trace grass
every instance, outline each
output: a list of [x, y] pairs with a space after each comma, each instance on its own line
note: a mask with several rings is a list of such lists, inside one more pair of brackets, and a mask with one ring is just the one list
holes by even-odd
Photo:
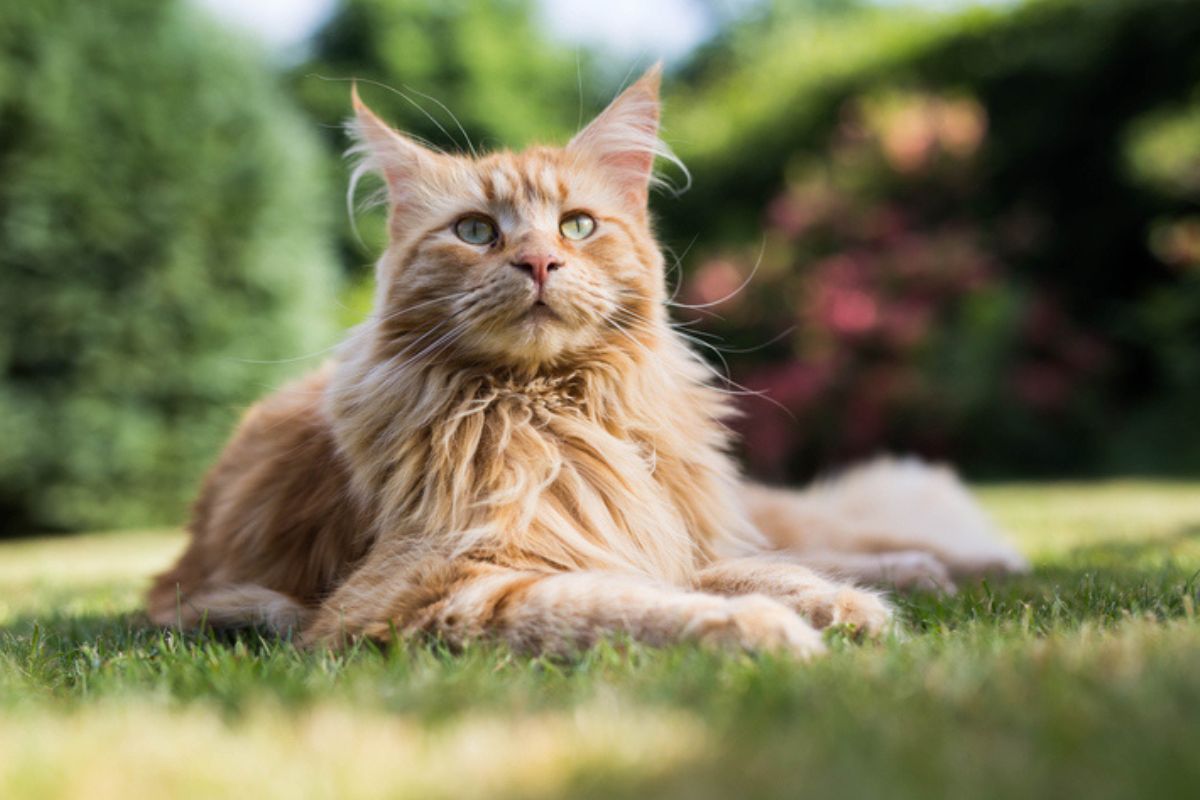
[[1200, 485], [1149, 483], [994, 487], [982, 492], [987, 505], [1037, 563], [1031, 577], [969, 588], [952, 598], [917, 596], [899, 601], [910, 633], [907, 639], [862, 646], [836, 640], [831, 657], [809, 665], [680, 647], [658, 651], [615, 642], [570, 663], [515, 657], [495, 647], [477, 647], [457, 656], [417, 643], [384, 651], [368, 646], [343, 654], [302, 654], [283, 642], [248, 635], [220, 640], [145, 629], [136, 612], [147, 574], [168, 562], [183, 542], [178, 532], [125, 532], [0, 543], [0, 797], [623, 797], [878, 797], [1183, 796], [1200, 784], [1200, 632], [1195, 613], [1200, 581]]

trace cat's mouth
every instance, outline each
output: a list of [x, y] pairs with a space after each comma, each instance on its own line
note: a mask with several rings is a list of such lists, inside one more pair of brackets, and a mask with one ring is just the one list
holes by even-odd
[[561, 321], [561, 317], [542, 299], [538, 299], [533, 302], [525, 313], [525, 318], [531, 321], [537, 322], [550, 321]]

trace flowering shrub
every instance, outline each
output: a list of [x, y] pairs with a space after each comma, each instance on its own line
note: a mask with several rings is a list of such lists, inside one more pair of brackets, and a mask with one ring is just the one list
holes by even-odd
[[1034, 222], [1017, 215], [988, 231], [963, 211], [960, 202], [973, 191], [974, 164], [987, 135], [987, 115], [974, 99], [919, 92], [893, 93], [848, 101], [823, 160], [792, 164], [786, 187], [768, 204], [764, 216], [765, 239], [759, 249], [723, 253], [701, 262], [682, 287], [681, 316], [692, 314], [699, 335], [715, 334], [730, 342], [735, 390], [748, 393], [742, 426], [750, 467], [761, 475], [783, 478], [888, 448], [939, 457], [987, 444], [975, 426], [1019, 424], [1077, 413], [1104, 374], [1110, 348], [1102, 335], [1081, 328], [1050, 293], [1017, 276], [1000, 254], [1027, 247], [1041, 235]]

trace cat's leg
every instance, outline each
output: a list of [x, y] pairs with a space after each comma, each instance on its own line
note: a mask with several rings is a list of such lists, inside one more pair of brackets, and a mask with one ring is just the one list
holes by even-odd
[[556, 572], [521, 570], [466, 560], [421, 570], [384, 584], [368, 573], [359, 587], [349, 585], [329, 599], [302, 638], [308, 644], [336, 644], [350, 636], [390, 639], [392, 632], [433, 634], [454, 645], [478, 639], [500, 640], [523, 652], [573, 653], [608, 635], [624, 635], [653, 646], [692, 641], [756, 652], [782, 652], [805, 660], [826, 650], [820, 634], [787, 606], [762, 595], [728, 597], [677, 588], [637, 576], [594, 571]]
[[816, 552], [795, 554], [796, 560], [829, 576], [907, 591], [940, 591], [951, 594], [956, 592], [957, 588], [946, 565], [931, 553], [915, 550], [899, 550], [876, 553], [837, 552]]
[[706, 592], [735, 596], [756, 593], [769, 596], [783, 603], [806, 618], [818, 629], [837, 624], [852, 625], [870, 635], [877, 635], [886, 631], [892, 622], [892, 609], [878, 594], [852, 585], [831, 580], [787, 557], [759, 556], [717, 561], [700, 572], [696, 580], [696, 588]]

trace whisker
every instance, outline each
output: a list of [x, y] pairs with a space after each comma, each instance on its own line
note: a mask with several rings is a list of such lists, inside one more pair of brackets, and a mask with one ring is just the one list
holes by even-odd
[[384, 314], [372, 314], [369, 319], [376, 322], [390, 321], [418, 309], [430, 306], [436, 303], [448, 301], [452, 299], [458, 292], [452, 292], [444, 295], [431, 298], [422, 302], [407, 306], [403, 308], [391, 310]]
[[[419, 103], [411, 98], [403, 91], [380, 81], [364, 78], [337, 78], [317, 75], [321, 80], [358, 82], [375, 86], [397, 95], [419, 111], [449, 140], [453, 143], [457, 149], [460, 145], [456, 138], [426, 109]], [[417, 138], [407, 133], [408, 138]], [[442, 148], [433, 148], [439, 150]]]
[[468, 149], [473, 157], [478, 158], [478, 154], [467, 132], [455, 114], [443, 103], [435, 97], [415, 89], [405, 84], [405, 89], [423, 97], [435, 103], [448, 114], [459, 130], [462, 134], [467, 143]]
[[[381, 88], [399, 96], [426, 116], [456, 148], [460, 148], [458, 142], [432, 114], [403, 92], [382, 82], [366, 78], [349, 78], [326, 76], [315, 72], [308, 75], [324, 81], [337, 82], [359, 82]], [[354, 199], [355, 192], [366, 171], [364, 164], [360, 164], [351, 174], [346, 195], [347, 212], [353, 234], [358, 243], [366, 247], [358, 228]], [[383, 188], [368, 195], [358, 203], [358, 213], [363, 213], [368, 210], [384, 204], [387, 198], [387, 189]], [[436, 152], [444, 152], [443, 148], [416, 135], [407, 132], [408, 137]], [[355, 157], [362, 151], [357, 147], [351, 147], [346, 156]], [[474, 155], [474, 150], [468, 137], [468, 145]]]
[[693, 325], [699, 324], [699, 320], [689, 320], [680, 322], [674, 321], [668, 321], [668, 324], [672, 329], [684, 332], [718, 341], [724, 340], [721, 335], [714, 332], [690, 327]]
[[[717, 349], [726, 354], [746, 354], [760, 351], [783, 340], [797, 330], [797, 325], [791, 325], [764, 342], [747, 347], [729, 347], [722, 344], [708, 343], [712, 347]], [[695, 336], [705, 337], [721, 342], [725, 341], [723, 337], [715, 332], [686, 328], [687, 324], [693, 324], [698, 321], [691, 321], [687, 323], [673, 322], [667, 322], [672, 329], [689, 339]]]
[[577, 124], [575, 129], [578, 130], [582, 128], [583, 106], [583, 86], [580, 57], [580, 50], [578, 45], [575, 49], [575, 56], [577, 75], [578, 99], [578, 113]]
[[[429, 337], [441, 330], [444, 326], [450, 322], [450, 318], [446, 317], [411, 341], [406, 343], [404, 347], [392, 356], [388, 361], [394, 361], [399, 358], [406, 357], [418, 346]], [[395, 368], [393, 365], [389, 365], [389, 369]]]
[[[722, 351], [717, 347], [710, 343], [694, 337], [683, 331], [676, 330], [676, 333], [682, 338], [696, 345], [707, 348], [713, 352], [720, 361], [725, 370], [725, 374], [721, 376], [723, 380], [730, 381], [729, 374], [731, 370], [729, 365]], [[638, 316], [626, 309], [620, 309], [631, 316]], [[649, 320], [641, 320], [648, 324]], [[636, 318], [630, 321], [638, 322]]]
[[[768, 394], [766, 390], [752, 390], [732, 379], [729, 364], [719, 349], [709, 343], [691, 337], [681, 331], [676, 331], [686, 340], [713, 350], [720, 359], [725, 370], [723, 374], [701, 357], [696, 361], [716, 378], [734, 389], [727, 389], [717, 386], [709, 387], [716, 391], [735, 396], [748, 396], [759, 397], [771, 403], [794, 420], [795, 416], [788, 408]], [[609, 319], [612, 325], [634, 343], [653, 356], [646, 347], [631, 336], [616, 319]], [[625, 313], [627, 322], [636, 324], [640, 321], [648, 323], [649, 321], [624, 308], [617, 310], [617, 314]]]
[[[792, 325], [761, 344], [743, 348], [721, 348], [725, 353], [734, 354], [743, 354], [757, 352], [762, 350], [785, 339], [797, 330], [797, 325]], [[696, 331], [693, 333], [700, 333], [700, 331]]]
[[260, 365], [273, 365], [295, 363], [305, 361], [309, 359], [335, 351], [340, 346], [341, 342], [339, 341], [329, 346], [307, 354], [281, 359], [256, 359], [234, 358], [232, 360], [238, 363]]
[[469, 324], [464, 323], [452, 329], [418, 353], [394, 368], [399, 373], [414, 362], [434, 353], [446, 348], [469, 330]]
[[370, 320], [377, 323], [391, 321], [407, 313], [437, 303], [445, 302], [450, 305], [457, 305], [459, 308], [452, 308], [450, 312], [451, 317], [463, 311], [463, 303], [472, 303], [485, 293], [486, 286], [464, 292], [452, 291], [400, 309], [395, 309], [383, 315], [373, 315]]
[[672, 303], [677, 297], [683, 286], [682, 261], [688, 254], [698, 239], [699, 235], [697, 232], [692, 238], [681, 254], [677, 255], [671, 252], [674, 263], [671, 269], [667, 271], [668, 280], [671, 273], [675, 272], [678, 276], [670, 296], [668, 299], [668, 304]]
[[756, 275], [765, 254], [766, 235], [764, 234], [757, 259], [749, 275], [732, 291], [719, 299], [706, 303], [693, 305], [689, 304], [677, 303], [672, 300], [667, 301], [667, 304], [673, 307], [691, 310], [699, 310], [709, 308], [723, 303], [734, 297], [746, 288]]
[[[616, 319], [609, 319], [610, 323], [616, 331], [620, 333], [632, 343], [652, 357], [656, 357], [654, 353], [642, 343], [638, 341]], [[719, 393], [732, 396], [755, 395], [759, 394], [743, 387], [743, 391], [734, 391], [719, 386], [709, 385], [708, 388]], [[715, 371], [701, 358], [698, 363], [720, 379], [733, 384]], [[687, 381], [692, 378], [676, 370], [671, 370]], [[666, 363], [661, 364], [670, 368]]]

